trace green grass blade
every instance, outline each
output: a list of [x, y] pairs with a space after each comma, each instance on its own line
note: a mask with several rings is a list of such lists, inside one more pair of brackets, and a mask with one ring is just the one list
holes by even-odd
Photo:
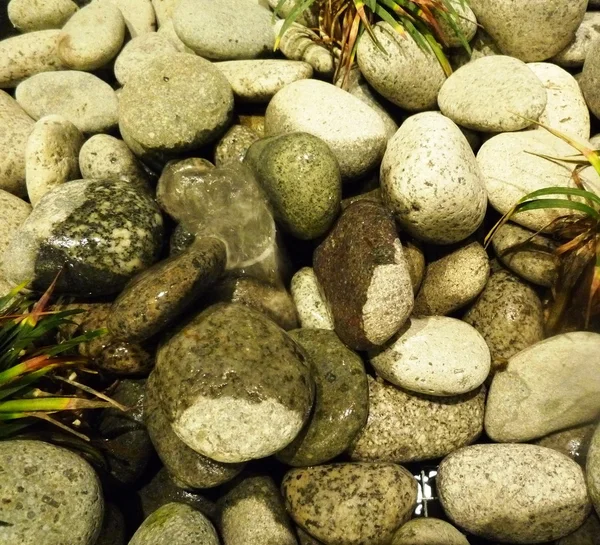
[[539, 209], [569, 209], [579, 211], [596, 220], [600, 220], [600, 213], [593, 208], [585, 204], [573, 201], [561, 199], [537, 199], [524, 202], [520, 202], [515, 208], [514, 213], [534, 210]]
[[316, 0], [297, 0], [294, 8], [293, 8], [285, 19], [279, 33], [276, 38], [274, 46], [274, 51], [278, 50], [281, 39], [285, 33], [301, 14], [307, 9], [311, 7]]
[[69, 410], [107, 408], [111, 407], [111, 404], [103, 401], [90, 400], [76, 397], [44, 397], [42, 398], [9, 400], [0, 402], [0, 414], [43, 412], [53, 412]]

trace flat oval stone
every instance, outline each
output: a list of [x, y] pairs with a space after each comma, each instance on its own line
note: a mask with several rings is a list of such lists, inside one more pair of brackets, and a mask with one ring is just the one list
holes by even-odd
[[134, 38], [140, 35], [156, 32], [156, 15], [151, 0], [98, 0], [105, 3], [110, 3], [114, 5], [120, 10], [131, 38]]
[[298, 314], [301, 327], [315, 329], [334, 330], [334, 324], [332, 314], [312, 267], [304, 267], [295, 273], [291, 282], [291, 292]]
[[118, 117], [118, 101], [114, 90], [106, 83], [92, 74], [85, 72], [73, 71], [44, 72], [31, 77], [18, 86], [15, 93], [15, 97], [23, 109], [33, 118], [37, 120], [44, 116], [53, 114], [60, 115], [74, 124], [81, 132], [88, 133], [104, 132], [116, 126]]
[[27, 218], [31, 214], [32, 208], [30, 204], [16, 196], [6, 191], [0, 189], [0, 267], [2, 263], [2, 257], [12, 238], [20, 226]]
[[362, 200], [354, 203], [346, 209], [323, 243], [315, 251], [313, 261], [315, 273], [331, 306], [336, 332], [342, 341], [355, 350], [362, 350], [381, 345], [399, 330], [410, 314], [413, 304], [413, 291], [407, 264], [392, 218], [382, 205], [372, 201]]
[[487, 196], [478, 165], [470, 145], [460, 130], [451, 120], [436, 112], [426, 112], [409, 117], [389, 142], [381, 166], [381, 186], [383, 200], [393, 212], [401, 227], [416, 238], [438, 244], [447, 244], [461, 241], [473, 233], [483, 221], [487, 205]]
[[394, 462], [401, 463], [428, 460], [442, 457], [459, 448], [472, 443], [480, 436], [483, 428], [485, 388], [483, 387], [463, 395], [450, 397], [429, 396], [408, 391], [387, 383], [381, 379], [376, 380], [369, 377], [369, 417], [366, 425], [358, 435], [348, 451], [350, 458], [356, 460]]
[[191, 449], [217, 461], [231, 463], [266, 457], [284, 448], [297, 436], [309, 416], [313, 398], [313, 384], [304, 354], [292, 339], [273, 322], [260, 313], [239, 304], [219, 304], [208, 308], [188, 323], [158, 350], [156, 369], [159, 397], [175, 432]]
[[297, 524], [317, 539], [329, 544], [340, 543], [347, 545], [382, 545], [389, 543], [395, 530], [410, 518], [417, 500], [417, 485], [412, 475], [402, 466], [382, 463], [343, 463], [290, 470], [284, 477], [282, 488], [288, 511]]
[[78, 8], [77, 4], [71, 0], [10, 0], [7, 7], [7, 11], [8, 17], [13, 26], [23, 33], [28, 32], [52, 29], [60, 29], [77, 10]]
[[593, 512], [586, 520], [584, 524], [572, 533], [556, 541], [556, 545], [600, 545], [600, 521], [596, 515]]
[[411, 318], [384, 349], [369, 359], [379, 376], [392, 383], [414, 392], [437, 396], [450, 396], [465, 393], [475, 389], [484, 383], [490, 370], [490, 351], [484, 339], [477, 330], [461, 320], [440, 316], [431, 316], [423, 318]]
[[260, 138], [251, 128], [240, 125], [233, 125], [219, 141], [215, 147], [214, 162], [216, 166], [221, 166], [229, 162], [243, 162], [246, 154], [251, 145]]
[[[600, 415], [600, 360], [597, 356], [600, 334], [588, 332], [573, 332], [558, 335], [537, 343], [518, 353], [509, 360], [506, 370], [494, 376], [487, 400], [485, 426], [487, 434], [496, 442], [518, 442], [539, 438], [552, 432], [592, 421]], [[550, 403], [548, 396], [552, 392]]]
[[577, 68], [583, 66], [591, 45], [600, 35], [600, 13], [596, 11], [586, 11], [582, 21], [577, 30], [574, 37], [566, 47], [551, 59], [551, 62], [563, 67], [572, 68]]
[[313, 378], [315, 382], [316, 394], [313, 412], [305, 428], [293, 442], [277, 454], [278, 459], [292, 466], [305, 466], [322, 464], [334, 458], [346, 450], [354, 438], [366, 422], [368, 414], [368, 393], [367, 378], [362, 361], [359, 356], [347, 348], [332, 331], [311, 329], [298, 329], [290, 332], [290, 336], [305, 350], [312, 368]]
[[394, 536], [391, 545], [469, 545], [469, 543], [464, 535], [448, 522], [430, 517], [424, 518], [416, 518], [409, 521], [398, 530]]
[[0, 443], [0, 467], [4, 468], [0, 488], [0, 495], [3, 499], [2, 516], [3, 524], [0, 528], [0, 542], [8, 544], [42, 543], [46, 545], [94, 545], [102, 525], [104, 502], [100, 482], [92, 467], [81, 457], [69, 450], [40, 441], [24, 440], [5, 440]]
[[[297, 81], [281, 89], [273, 98], [268, 105], [265, 116], [265, 135], [270, 136], [292, 132], [307, 132], [324, 140], [329, 146], [338, 160], [343, 180], [348, 180], [358, 178], [377, 166], [383, 155], [387, 141], [387, 131], [384, 123], [375, 111], [355, 97], [328, 83], [311, 79]], [[347, 111], [352, 111], [352, 117], [347, 116]]]
[[438, 468], [437, 489], [444, 510], [451, 520], [462, 528], [478, 536], [510, 543], [540, 543], [560, 538], [577, 529], [584, 521], [590, 511], [584, 475], [580, 467], [567, 457], [550, 449], [534, 445], [516, 444], [481, 444], [467, 447], [453, 453], [444, 459]]
[[591, 112], [598, 118], [600, 118], [600, 93], [598, 90], [598, 84], [600, 81], [600, 40], [596, 39], [592, 43], [590, 47], [583, 66], [583, 69], [579, 83], [587, 104]]
[[463, 66], [453, 73], [441, 87], [438, 98], [439, 107], [442, 113], [459, 125], [475, 130], [489, 132], [517, 131], [531, 125], [531, 119], [537, 120], [546, 107], [547, 95], [541, 82], [527, 65], [518, 59], [502, 55], [494, 55], [480, 58]]
[[556, 432], [535, 441], [535, 444], [553, 449], [566, 455], [584, 467], [586, 461], [592, 437], [597, 426], [594, 422]]

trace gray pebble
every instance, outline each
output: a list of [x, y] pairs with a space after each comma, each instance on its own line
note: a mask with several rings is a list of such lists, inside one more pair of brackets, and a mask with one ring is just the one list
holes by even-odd
[[307, 328], [333, 330], [334, 326], [332, 314], [312, 267], [304, 267], [295, 273], [291, 282], [291, 292], [298, 314], [302, 328]]
[[21, 32], [28, 32], [52, 29], [60, 29], [77, 10], [78, 8], [77, 4], [71, 0], [10, 0], [7, 9], [9, 19], [13, 26]]
[[230, 161], [235, 162], [243, 162], [245, 156], [247, 151], [250, 147], [259, 137], [251, 128], [240, 125], [233, 125], [218, 142], [215, 148], [214, 161], [216, 166], [220, 166], [225, 164]]
[[587, 11], [584, 16], [583, 20], [577, 30], [574, 38], [566, 47], [551, 59], [552, 62], [560, 66], [571, 68], [577, 68], [582, 67], [592, 44], [594, 40], [600, 37], [600, 12], [594, 11]]

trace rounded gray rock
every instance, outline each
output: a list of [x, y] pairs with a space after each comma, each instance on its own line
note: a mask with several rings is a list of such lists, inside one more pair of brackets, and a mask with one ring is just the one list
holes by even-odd
[[32, 206], [27, 202], [12, 194], [0, 189], [0, 269], [2, 264], [2, 257], [12, 238], [20, 226], [27, 218], [30, 214], [32, 210]]
[[600, 119], [600, 37], [597, 37], [592, 43], [590, 47], [584, 63], [582, 74], [579, 83], [587, 104], [593, 114]]
[[594, 506], [596, 513], [600, 513], [600, 427], [599, 425], [594, 433], [589, 449], [586, 465], [586, 472], [589, 494]]
[[233, 125], [219, 141], [215, 147], [214, 162], [216, 166], [221, 166], [229, 162], [243, 162], [246, 154], [251, 145], [260, 138], [251, 128], [241, 125]]
[[572, 41], [561, 51], [550, 60], [561, 67], [576, 68], [582, 67], [592, 44], [596, 39], [600, 37], [600, 12], [596, 11], [586, 11], [582, 22], [578, 28]]
[[300, 323], [303, 328], [334, 330], [334, 324], [330, 309], [312, 267], [304, 267], [295, 273], [291, 282], [291, 293], [297, 310]]
[[589, 423], [552, 433], [534, 442], [535, 444], [556, 450], [568, 456], [581, 465], [585, 465], [593, 435], [597, 426], [595, 423]]
[[21, 32], [28, 32], [51, 29], [60, 29], [78, 9], [77, 4], [71, 0], [10, 0], [7, 8], [8, 16], [12, 25]]
[[394, 535], [391, 545], [470, 545], [466, 537], [458, 530], [448, 522], [438, 519], [430, 517], [424, 518], [416, 518], [409, 521], [400, 528]]

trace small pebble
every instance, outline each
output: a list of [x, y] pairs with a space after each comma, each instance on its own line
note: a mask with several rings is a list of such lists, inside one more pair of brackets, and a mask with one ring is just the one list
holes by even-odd
[[452, 525], [445, 521], [430, 517], [425, 518], [416, 518], [409, 521], [400, 528], [394, 536], [391, 545], [470, 545], [466, 537]]
[[577, 30], [574, 38], [566, 47], [551, 59], [551, 62], [566, 68], [577, 68], [582, 67], [589, 50], [594, 40], [600, 36], [600, 12], [594, 11], [587, 11], [584, 16], [583, 20]]
[[131, 38], [148, 33], [154, 33], [156, 30], [156, 17], [151, 0], [99, 0], [104, 3], [111, 3], [120, 10]]
[[535, 444], [556, 450], [568, 456], [584, 467], [586, 462], [588, 452], [594, 432], [597, 427], [595, 423], [578, 426], [557, 432], [555, 432], [535, 441]]
[[312, 267], [304, 267], [295, 273], [291, 282], [291, 293], [297, 310], [300, 323], [303, 328], [334, 330], [333, 316]]
[[233, 125], [218, 142], [215, 148], [214, 160], [215, 166], [220, 166], [230, 162], [243, 162], [246, 154], [251, 145], [260, 138], [251, 128], [241, 125]]
[[31, 214], [32, 208], [30, 204], [16, 196], [6, 191], [0, 189], [0, 266], [2, 263], [2, 256], [14, 234], [20, 226], [27, 218]]
[[77, 4], [71, 0], [10, 0], [7, 7], [8, 17], [13, 26], [22, 33], [52, 29], [60, 29], [78, 9]]

